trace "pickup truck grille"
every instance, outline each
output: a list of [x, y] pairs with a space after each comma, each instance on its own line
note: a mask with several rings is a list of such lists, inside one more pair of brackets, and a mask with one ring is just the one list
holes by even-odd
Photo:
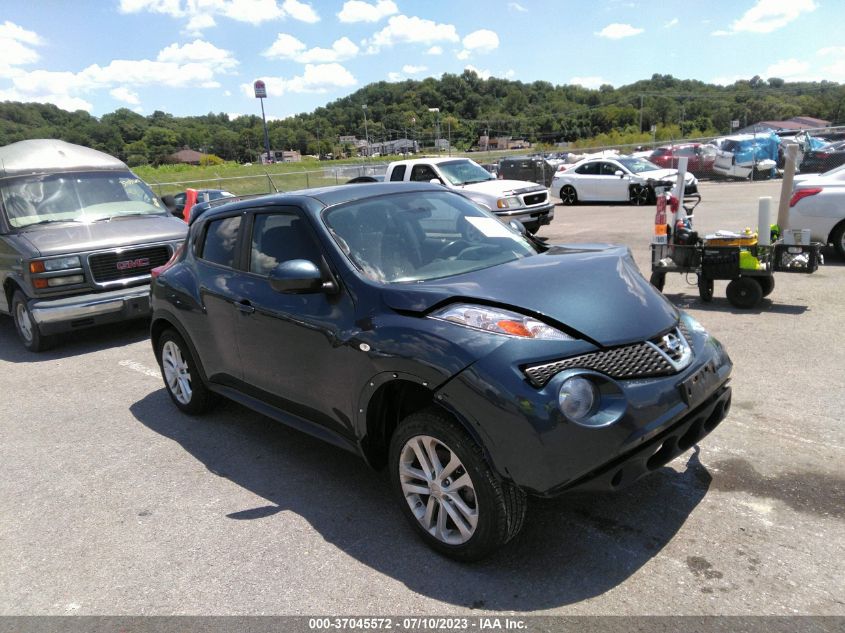
[[547, 192], [543, 191], [545, 192], [540, 192], [526, 195], [523, 197], [525, 205], [529, 206], [542, 203], [546, 201], [547, 197]]
[[160, 246], [137, 248], [118, 252], [100, 253], [89, 256], [88, 261], [94, 283], [103, 283], [146, 275], [154, 268], [165, 264], [171, 256], [170, 248], [165, 245]]

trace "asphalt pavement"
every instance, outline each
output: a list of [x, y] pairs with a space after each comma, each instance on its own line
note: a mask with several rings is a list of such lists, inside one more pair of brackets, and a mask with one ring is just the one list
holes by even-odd
[[[505, 612], [534, 614], [845, 615], [842, 563], [845, 558], [845, 335], [843, 331], [845, 263], [827, 248], [825, 266], [813, 275], [776, 274], [776, 289], [756, 310], [735, 310], [724, 297], [725, 282], [717, 282], [713, 303], [701, 303], [693, 279], [669, 274], [664, 291], [672, 302], [688, 311], [725, 344], [735, 364], [733, 408], [728, 418], [698, 446], [623, 493], [532, 502], [525, 531], [504, 550], [479, 564], [461, 564], [439, 557], [416, 538], [390, 496], [385, 475], [373, 472], [359, 459], [229, 402], [201, 419], [180, 414], [166, 396], [143, 321], [72, 334], [56, 349], [35, 356], [19, 346], [10, 318], [0, 317], [0, 589], [0, 615], [343, 614], [478, 614]], [[647, 276], [654, 209], [621, 205], [557, 206], [554, 223], [539, 233], [553, 241], [626, 243]], [[695, 223], [700, 232], [756, 225], [758, 196], [779, 194], [779, 182], [704, 184]]]

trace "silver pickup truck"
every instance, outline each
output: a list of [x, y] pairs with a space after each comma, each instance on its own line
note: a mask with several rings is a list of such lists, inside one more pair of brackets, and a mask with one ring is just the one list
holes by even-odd
[[525, 181], [497, 179], [474, 161], [464, 158], [425, 158], [391, 162], [388, 166], [384, 181], [425, 182], [437, 182], [461, 194], [488, 209], [506, 222], [513, 219], [520, 220], [528, 231], [536, 233], [542, 225], [549, 224], [554, 216], [554, 205], [549, 198], [548, 191], [544, 186]]
[[150, 270], [167, 262], [186, 236], [186, 224], [170, 214], [151, 190], [122, 162], [102, 152], [56, 140], [40, 139], [17, 142], [0, 148], [0, 313], [12, 315], [20, 341], [31, 351], [38, 352], [50, 346], [60, 332], [149, 315]]

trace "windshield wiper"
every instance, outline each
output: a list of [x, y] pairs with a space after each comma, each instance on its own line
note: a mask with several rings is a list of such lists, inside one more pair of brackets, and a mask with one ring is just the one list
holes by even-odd
[[466, 185], [476, 184], [481, 182], [485, 182], [494, 179], [492, 178], [484, 178], [486, 179], [473, 180], [467, 181], [461, 184]]
[[109, 221], [126, 217], [134, 217], [143, 216], [158, 217], [163, 214], [161, 212], [155, 213], [137, 212], [132, 213], [127, 213], [117, 214], [110, 216], [106, 216], [90, 221], [93, 223]]
[[19, 228], [25, 229], [30, 227], [47, 224], [54, 223], [80, 223], [80, 220], [66, 219], [46, 219], [35, 222], [29, 223]]

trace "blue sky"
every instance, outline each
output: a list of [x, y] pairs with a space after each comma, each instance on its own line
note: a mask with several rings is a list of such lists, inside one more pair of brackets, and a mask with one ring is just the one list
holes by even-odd
[[269, 96], [264, 104], [269, 118], [281, 118], [313, 109], [351, 93], [369, 83], [459, 73], [469, 66], [480, 74], [524, 81], [546, 80], [554, 84], [578, 83], [591, 88], [607, 82], [617, 87], [658, 73], [722, 84], [756, 75], [794, 80], [827, 80], [845, 83], [845, 47], [840, 34], [845, 15], [843, 0], [744, 0], [697, 2], [661, 0], [423, 0], [37, 0], [31, 3], [5, 0], [0, 21], [0, 100], [51, 102], [66, 109], [85, 109], [96, 117], [124, 106], [147, 115], [158, 109], [179, 116], [224, 112], [234, 115], [259, 113], [259, 105], [252, 95], [252, 82], [261, 77], [267, 84]]

